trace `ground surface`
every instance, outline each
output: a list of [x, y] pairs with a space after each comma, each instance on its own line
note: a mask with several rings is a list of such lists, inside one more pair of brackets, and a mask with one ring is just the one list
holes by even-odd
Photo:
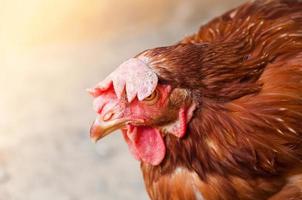
[[[143, 183], [139, 168], [139, 163], [132, 158], [120, 133], [113, 134], [96, 144], [92, 143], [88, 137], [89, 127], [95, 116], [91, 107], [91, 98], [85, 93], [85, 88], [90, 87], [103, 78], [113, 69], [126, 59], [147, 48], [171, 44], [186, 35], [195, 31], [202, 22], [241, 2], [233, 0], [228, 3], [216, 0], [211, 4], [208, 0], [200, 4], [192, 0], [188, 3], [178, 3], [173, 8], [174, 14], [166, 15], [161, 23], [154, 23], [149, 27], [145, 25], [140, 28], [127, 30], [126, 34], [109, 37], [70, 43], [55, 42], [24, 49], [8, 49], [0, 56], [1, 60], [0, 89], [1, 93], [0, 110], [0, 200], [137, 200], [148, 199], [144, 189]], [[160, 12], [170, 12], [167, 8]]]

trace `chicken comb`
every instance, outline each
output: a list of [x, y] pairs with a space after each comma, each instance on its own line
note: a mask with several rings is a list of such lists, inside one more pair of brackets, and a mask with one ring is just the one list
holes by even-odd
[[128, 102], [132, 102], [136, 96], [140, 101], [152, 94], [156, 87], [158, 82], [158, 78], [155, 72], [142, 61], [136, 58], [130, 58], [130, 59], [121, 64], [118, 68], [109, 75], [94, 88], [88, 90], [93, 96], [97, 96], [108, 89], [112, 84], [114, 89], [115, 93], [119, 99], [122, 97], [124, 91], [126, 91], [126, 95], [128, 100]]

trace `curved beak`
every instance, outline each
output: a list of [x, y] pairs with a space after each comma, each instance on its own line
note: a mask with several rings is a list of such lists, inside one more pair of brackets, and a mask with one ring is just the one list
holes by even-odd
[[99, 119], [96, 119], [90, 129], [90, 137], [93, 141], [97, 142], [100, 139], [113, 132], [114, 131], [119, 129], [125, 126], [128, 121], [129, 120], [123, 119], [116, 119], [107, 121], [103, 121]]

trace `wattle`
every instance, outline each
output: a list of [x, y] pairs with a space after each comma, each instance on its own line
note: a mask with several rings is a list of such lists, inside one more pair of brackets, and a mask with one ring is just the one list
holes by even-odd
[[148, 163], [152, 165], [156, 165], [160, 164], [163, 159], [164, 159], [166, 151], [166, 148], [162, 137], [160, 133], [157, 129], [151, 127], [143, 126], [137, 126], [139, 127], [128, 125], [127, 130], [123, 130], [122, 132], [131, 152], [134, 156], [137, 159], [144, 162]]

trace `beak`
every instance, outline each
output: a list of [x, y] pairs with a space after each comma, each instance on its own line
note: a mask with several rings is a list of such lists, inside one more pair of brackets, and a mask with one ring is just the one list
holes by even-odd
[[118, 119], [107, 121], [102, 121], [98, 119], [96, 119], [90, 129], [90, 138], [95, 142], [116, 130], [120, 129], [120, 128], [124, 127], [129, 120], [123, 119]]

